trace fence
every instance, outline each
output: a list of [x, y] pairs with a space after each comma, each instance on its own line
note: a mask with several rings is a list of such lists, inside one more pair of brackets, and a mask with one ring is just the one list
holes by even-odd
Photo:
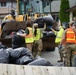
[[76, 67], [55, 67], [41, 66], [29, 66], [25, 65], [27, 66], [23, 65], [19, 65], [5, 64], [0, 64], [0, 75], [76, 75]]

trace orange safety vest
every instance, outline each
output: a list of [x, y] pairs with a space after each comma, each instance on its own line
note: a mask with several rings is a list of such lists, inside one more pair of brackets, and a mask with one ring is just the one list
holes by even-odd
[[32, 28], [28, 27], [26, 28], [29, 30], [29, 34], [24, 37], [28, 38], [33, 37], [33, 32]]
[[76, 37], [74, 31], [70, 28], [68, 28], [66, 34], [66, 43], [76, 43]]

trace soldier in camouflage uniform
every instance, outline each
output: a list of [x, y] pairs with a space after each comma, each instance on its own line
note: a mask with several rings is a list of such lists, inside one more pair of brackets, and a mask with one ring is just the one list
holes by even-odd
[[33, 56], [35, 57], [38, 56], [36, 55], [41, 56], [41, 53], [43, 46], [41, 38], [39, 41], [35, 41], [33, 47]]
[[76, 54], [75, 53], [76, 49], [76, 45], [74, 44], [65, 44], [67, 45], [63, 48], [62, 49], [61, 51], [63, 59], [64, 59], [64, 66], [73, 66], [74, 64], [74, 63], [73, 59]]
[[[65, 31], [63, 35], [62, 42], [61, 40], [60, 44], [64, 44], [64, 46], [61, 51], [63, 58], [64, 62], [64, 66], [73, 66], [74, 64], [74, 63], [73, 59], [76, 54], [75, 55], [76, 47], [76, 24], [74, 22], [70, 22], [69, 24], [70, 28], [67, 28]], [[73, 23], [74, 23], [74, 24], [73, 25]]]
[[36, 22], [34, 25], [33, 23], [34, 29], [33, 30], [34, 36], [34, 40], [33, 51], [33, 55], [35, 58], [37, 54], [38, 55], [40, 56], [41, 55], [41, 51], [43, 47], [42, 41], [41, 36], [42, 38], [42, 33], [40, 29], [39, 27], [38, 29], [38, 24]]

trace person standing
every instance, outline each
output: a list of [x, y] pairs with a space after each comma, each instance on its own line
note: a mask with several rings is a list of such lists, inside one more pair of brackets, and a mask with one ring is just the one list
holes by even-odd
[[11, 13], [4, 17], [3, 22], [6, 20], [15, 20], [15, 11], [13, 10], [11, 10]]
[[25, 38], [26, 47], [32, 52], [33, 42], [34, 42], [33, 33], [32, 25], [30, 24], [32, 24], [30, 20], [26, 21], [26, 26], [27, 26], [25, 30], [25, 33], [23, 34], [18, 33], [16, 34]]
[[61, 26], [59, 23], [58, 25], [58, 31], [57, 31], [52, 28], [51, 29], [55, 34], [56, 35], [55, 42], [57, 44], [59, 51], [60, 56], [60, 60], [57, 61], [59, 62], [63, 62], [62, 55], [60, 51], [61, 49], [61, 45], [60, 44], [64, 30], [64, 26]]
[[38, 24], [36, 23], [33, 24], [33, 29], [34, 39], [33, 52], [34, 57], [36, 57], [36, 55], [39, 55], [40, 57], [41, 53], [43, 46], [41, 38], [43, 34], [42, 33], [40, 29], [39, 27], [38, 29]]
[[[74, 62], [73, 63], [73, 58], [76, 54], [75, 55], [76, 47], [76, 24], [73, 22], [69, 22], [69, 28], [67, 28], [64, 32], [63, 37], [60, 43], [60, 44], [64, 46], [62, 49], [62, 51], [64, 59], [64, 66], [73, 66]], [[75, 63], [76, 63], [76, 62], [75, 61]]]

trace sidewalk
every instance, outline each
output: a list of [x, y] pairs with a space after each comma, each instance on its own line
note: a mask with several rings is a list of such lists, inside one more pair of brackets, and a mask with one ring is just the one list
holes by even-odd
[[57, 46], [55, 49], [55, 51], [44, 51], [42, 52], [42, 56], [40, 57], [46, 58], [49, 62], [50, 60], [50, 64], [51, 62], [53, 65], [57, 65], [60, 66], [58, 65], [63, 66], [63, 62], [58, 62], [60, 63], [57, 62], [60, 58]]

